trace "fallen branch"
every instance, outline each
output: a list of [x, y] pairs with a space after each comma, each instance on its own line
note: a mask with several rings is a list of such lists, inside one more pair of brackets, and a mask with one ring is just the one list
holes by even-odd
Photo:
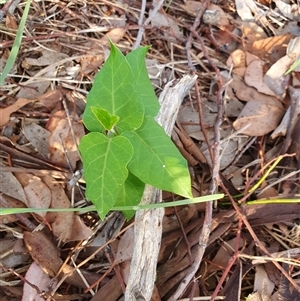
[[[145, 211], [141, 210], [136, 213], [135, 220], [135, 235], [134, 248], [129, 277], [125, 294], [125, 301], [131, 301], [140, 300], [147, 301], [151, 299], [153, 289], [156, 276], [156, 268], [158, 255], [160, 247], [162, 230], [162, 220], [164, 213], [164, 209], [159, 208], [157, 209]], [[185, 75], [175, 86], [173, 82], [168, 83], [161, 94], [159, 99], [161, 106], [159, 113], [157, 117], [157, 122], [164, 128], [166, 133], [170, 136], [181, 104], [183, 99], [194, 84], [196, 80], [197, 76]], [[148, 204], [161, 202], [161, 191], [151, 186], [146, 185], [141, 204]]]

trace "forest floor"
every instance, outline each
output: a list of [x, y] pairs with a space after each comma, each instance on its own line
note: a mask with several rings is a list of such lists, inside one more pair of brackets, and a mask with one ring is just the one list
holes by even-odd
[[[182, 102], [171, 137], [176, 146], [188, 162], [194, 197], [222, 193], [226, 196], [216, 203], [209, 202], [166, 208], [163, 216], [161, 247], [158, 256], [152, 301], [169, 300], [300, 300], [299, 270], [300, 262], [300, 180], [300, 68], [295, 64], [300, 58], [300, 10], [298, 1], [269, 0], [191, 1], [176, 0], [166, 1], [112, 1], [51, 0], [47, 1], [32, 1], [16, 60], [0, 88], [0, 239], [0, 300], [102, 300], [109, 301], [124, 300], [135, 243], [134, 220], [126, 221], [120, 212], [111, 212], [102, 222], [96, 212], [50, 212], [3, 214], [5, 209], [24, 208], [82, 208], [92, 205], [85, 197], [85, 182], [74, 174], [83, 168], [77, 145], [86, 132], [82, 120], [86, 99], [97, 73], [109, 55], [109, 38], [125, 55], [139, 46], [151, 46], [145, 59], [149, 77], [158, 98], [171, 81], [173, 86], [186, 74], [197, 75], [197, 80]], [[0, 73], [8, 61], [27, 1], [10, 0], [0, 5]], [[178, 196], [163, 191], [164, 202], [179, 200]]]

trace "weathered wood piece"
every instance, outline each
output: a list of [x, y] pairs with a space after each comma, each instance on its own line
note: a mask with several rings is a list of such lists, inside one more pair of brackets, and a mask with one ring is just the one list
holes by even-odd
[[[160, 247], [162, 230], [162, 220], [164, 213], [164, 208], [149, 210], [138, 210], [135, 217], [135, 238], [133, 255], [131, 263], [130, 273], [125, 294], [125, 301], [147, 301], [151, 299], [153, 289], [156, 276], [156, 268], [158, 255]], [[164, 128], [166, 133], [170, 136], [177, 117], [178, 112], [183, 99], [187, 94], [196, 81], [197, 76], [186, 75], [176, 83], [172, 82], [168, 83], [161, 94], [159, 100], [161, 107], [156, 119], [159, 124]], [[161, 202], [161, 191], [151, 186], [146, 185], [141, 204], [148, 204]]]

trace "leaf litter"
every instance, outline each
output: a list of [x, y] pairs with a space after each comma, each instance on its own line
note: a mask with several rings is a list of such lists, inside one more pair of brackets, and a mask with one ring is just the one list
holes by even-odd
[[[210, 235], [198, 269], [193, 274], [199, 281], [185, 288], [179, 298], [204, 296], [211, 297], [224, 296], [225, 300], [255, 299], [254, 292], [263, 300], [299, 300], [298, 276], [299, 236], [297, 221], [299, 217], [299, 170], [300, 166], [299, 103], [300, 88], [299, 66], [287, 74], [291, 66], [299, 60], [299, 9], [293, 1], [235, 1], [218, 1], [206, 8], [206, 1], [179, 1], [175, 0], [159, 9], [144, 27], [142, 45], [151, 45], [147, 59], [152, 70], [152, 80], [158, 96], [169, 81], [178, 78], [192, 70], [198, 75], [197, 85], [183, 101], [172, 136], [177, 146], [191, 166], [192, 185], [194, 196], [217, 192], [210, 189], [216, 175], [211, 176], [216, 165], [222, 184], [218, 191], [224, 191], [230, 196], [242, 195], [236, 201], [241, 200], [242, 208], [236, 207], [226, 198], [211, 215]], [[108, 55], [108, 36], [126, 54], [131, 50], [142, 24], [139, 20], [142, 2], [136, 1], [129, 3], [125, 1], [103, 1], [87, 3], [58, 1], [34, 2], [16, 63], [0, 91], [1, 160], [0, 207], [64, 208], [89, 206], [85, 196], [84, 184], [80, 181], [69, 191], [68, 182], [81, 164], [77, 146], [85, 131], [81, 122], [85, 99], [97, 72]], [[126, 222], [116, 214], [109, 215], [103, 222], [92, 212], [84, 214], [66, 213], [45, 213], [1, 216], [1, 283], [0, 293], [2, 300], [10, 300], [10, 295], [25, 301], [43, 291], [53, 295], [54, 300], [61, 294], [69, 300], [118, 300], [123, 297], [122, 282], [127, 283], [134, 246], [133, 222]], [[201, 204], [165, 210], [163, 231], [152, 300], [173, 300], [190, 272], [191, 263], [199, 255], [199, 237], [207, 222], [208, 210]], [[0, 8], [6, 22], [1, 31], [1, 71], [6, 61], [14, 38], [11, 32], [17, 29], [22, 13], [22, 4], [12, 4], [13, 11], [7, 14], [5, 5]], [[270, 162], [280, 155], [285, 156], [270, 172], [259, 188], [250, 194], [249, 190], [268, 170]], [[288, 199], [296, 203], [286, 203], [245, 205], [245, 201], [263, 199], [271, 200]], [[146, 20], [161, 3], [155, 1], [148, 3], [142, 17]], [[196, 33], [191, 29], [203, 8], [203, 22], [198, 25]], [[37, 282], [47, 278], [51, 279], [51, 287]], [[167, 201], [176, 197], [164, 192], [162, 197]], [[87, 288], [103, 278], [99, 287]], [[293, 251], [292, 259], [287, 253], [276, 253]], [[219, 105], [221, 96], [224, 106]]]

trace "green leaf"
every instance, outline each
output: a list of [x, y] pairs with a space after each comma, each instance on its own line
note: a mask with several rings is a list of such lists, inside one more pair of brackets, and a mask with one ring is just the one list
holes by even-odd
[[133, 154], [133, 147], [127, 138], [120, 136], [109, 138], [100, 133], [90, 133], [81, 139], [79, 147], [83, 160], [84, 172], [84, 176], [86, 180], [86, 197], [91, 200], [95, 206], [101, 219], [104, 219], [105, 215], [109, 212], [116, 202], [123, 185], [128, 176], [128, 172], [127, 165]]
[[[120, 192], [120, 195], [116, 202], [114, 206], [138, 206], [142, 198], [145, 186], [145, 183], [144, 183], [136, 177], [130, 172], [129, 172], [126, 180]], [[135, 210], [124, 210], [123, 213], [127, 219], [128, 220], [134, 216], [135, 212]]]
[[99, 122], [106, 130], [111, 131], [111, 130], [116, 124], [119, 120], [119, 117], [115, 115], [111, 115], [107, 110], [96, 107], [91, 107], [91, 110]]
[[126, 58], [130, 65], [135, 76], [135, 90], [139, 93], [140, 99], [143, 102], [145, 110], [145, 114], [150, 116], [155, 117], [158, 113], [160, 106], [155, 93], [153, 87], [149, 78], [145, 62], [145, 57], [149, 47], [143, 47], [135, 50], [127, 54]]
[[132, 143], [134, 150], [133, 159], [129, 162], [128, 167], [129, 171], [131, 172], [142, 181], [163, 190], [165, 190], [190, 198], [192, 197], [190, 176], [186, 161], [182, 156], [169, 137], [165, 133], [162, 127], [155, 122], [152, 117], [146, 116], [143, 125], [137, 130], [133, 132], [124, 132], [122, 135], [128, 138]]
[[144, 113], [143, 105], [139, 98], [134, 86], [135, 78], [131, 68], [124, 55], [111, 43], [111, 52], [109, 57], [96, 77], [92, 88], [87, 97], [87, 104], [83, 116], [83, 121], [87, 129], [92, 132], [103, 132], [103, 127], [93, 113], [90, 107], [98, 107], [107, 111], [112, 115], [119, 116], [118, 129], [121, 131], [129, 131], [134, 130], [140, 127], [143, 121]]

